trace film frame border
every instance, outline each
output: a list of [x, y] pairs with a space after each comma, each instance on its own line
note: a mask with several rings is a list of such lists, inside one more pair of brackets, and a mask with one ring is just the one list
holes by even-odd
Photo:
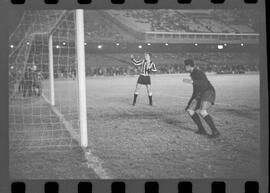
[[[159, 186], [159, 192], [177, 192], [179, 182], [187, 181], [192, 183], [194, 193], [201, 192], [211, 192], [211, 183], [217, 181], [223, 181], [226, 185], [226, 192], [230, 193], [239, 192], [244, 192], [245, 181], [258, 181], [259, 185], [259, 190], [263, 193], [268, 191], [268, 150], [269, 140], [268, 136], [269, 134], [268, 127], [269, 123], [267, 118], [268, 112], [268, 100], [267, 61], [266, 46], [267, 42], [266, 35], [266, 14], [270, 15], [266, 12], [267, 0], [260, 0], [255, 4], [248, 4], [243, 0], [227, 0], [222, 4], [214, 4], [209, 0], [192, 0], [190, 4], [180, 3], [175, 0], [160, 0], [155, 4], [147, 4], [142, 0], [125, 0], [125, 4], [113, 4], [107, 0], [92, 0], [90, 4], [80, 4], [75, 0], [59, 0], [57, 4], [47, 4], [42, 0], [26, 0], [25, 4], [17, 5], [12, 4], [10, 0], [4, 0], [0, 3], [2, 31], [0, 31], [1, 63], [8, 64], [8, 21], [5, 17], [10, 10], [16, 11], [16, 9], [73, 9], [77, 8], [84, 9], [159, 9], [198, 9], [217, 8], [221, 9], [234, 8], [253, 8], [260, 9], [265, 17], [261, 22], [260, 46], [261, 50], [260, 55], [260, 103], [261, 107], [260, 111], [261, 117], [260, 143], [261, 157], [261, 175], [259, 179], [163, 179], [151, 180], [147, 179], [131, 180], [120, 179], [110, 180], [90, 180], [93, 192], [111, 192], [111, 182], [125, 182], [126, 192], [139, 192], [144, 192], [144, 186], [145, 182], [152, 181], [158, 182]], [[1, 128], [0, 153], [4, 159], [1, 159], [1, 173], [1, 192], [11, 192], [11, 186], [12, 182], [24, 182], [26, 185], [26, 192], [43, 192], [45, 182], [53, 182], [57, 181], [59, 185], [59, 192], [77, 192], [77, 186], [80, 180], [56, 180], [52, 179], [38, 180], [10, 180], [8, 168], [9, 163], [8, 156], [8, 95], [1, 95], [0, 103], [1, 105], [0, 118]], [[8, 65], [1, 65], [0, 69], [1, 73], [0, 79], [1, 89], [8, 91], [8, 85], [6, 84], [8, 79]]]

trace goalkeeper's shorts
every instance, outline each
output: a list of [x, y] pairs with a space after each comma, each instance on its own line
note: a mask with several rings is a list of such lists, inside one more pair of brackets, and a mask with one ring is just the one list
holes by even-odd
[[215, 90], [211, 90], [213, 89], [209, 90], [208, 90], [202, 93], [200, 98], [201, 102], [205, 102], [204, 101], [210, 102], [213, 106], [215, 103], [216, 95]]
[[213, 106], [215, 103], [216, 95], [215, 90], [211, 89], [211, 90], [204, 91], [204, 92], [200, 94], [201, 95], [197, 97], [192, 101], [191, 106], [194, 106], [190, 108], [194, 109], [192, 110], [197, 110], [201, 108], [202, 107], [202, 103], [205, 102], [210, 102]]

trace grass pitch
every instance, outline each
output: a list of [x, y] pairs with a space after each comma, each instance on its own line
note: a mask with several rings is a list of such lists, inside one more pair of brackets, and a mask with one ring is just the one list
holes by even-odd
[[[259, 74], [229, 75], [208, 75], [209, 79], [216, 89], [216, 104], [209, 111], [222, 135], [218, 138], [212, 139], [195, 134], [196, 127], [184, 110], [192, 91], [192, 86], [182, 83], [182, 78], [189, 76], [181, 73], [172, 75], [152, 75], [152, 86], [154, 107], [149, 106], [146, 89], [142, 87], [135, 108], [131, 104], [136, 82], [138, 76], [104, 77], [87, 78], [87, 109], [89, 144], [93, 155], [99, 158], [101, 166], [111, 178], [240, 178], [247, 177], [254, 178], [259, 176], [260, 111]], [[82, 153], [76, 145], [70, 145], [59, 152], [54, 154], [49, 148], [42, 152], [36, 151], [29, 156], [29, 151], [22, 151], [18, 154], [10, 150], [10, 164], [11, 178], [94, 178], [98, 177], [89, 166]], [[76, 120], [78, 115], [77, 106], [76, 81], [56, 81], [56, 105], [67, 119], [72, 121], [74, 129], [78, 129]], [[27, 172], [21, 167], [36, 165]], [[55, 160], [63, 160], [64, 164], [55, 164]], [[48, 160], [46, 155], [51, 155]], [[41, 159], [43, 155], [47, 159]], [[64, 135], [69, 135], [63, 131]], [[42, 169], [38, 168], [43, 165]], [[206, 125], [206, 129], [210, 132]]]

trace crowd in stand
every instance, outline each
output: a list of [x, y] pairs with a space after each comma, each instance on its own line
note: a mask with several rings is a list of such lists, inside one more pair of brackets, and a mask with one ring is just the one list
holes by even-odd
[[[23, 97], [36, 96], [41, 96], [42, 92], [42, 83], [41, 83], [43, 78], [42, 76], [42, 72], [38, 71], [36, 65], [32, 65], [34, 66], [27, 66], [19, 82], [18, 83], [18, 92], [22, 93]], [[14, 86], [16, 83], [17, 82], [14, 82]]]
[[100, 20], [96, 20], [90, 25], [85, 25], [86, 34], [86, 38], [91, 40], [92, 39], [99, 40], [103, 40], [103, 41], [107, 39], [110, 40], [117, 40], [119, 41], [123, 39], [123, 38], [120, 34], [120, 33], [113, 29], [113, 26], [106, 21], [104, 20], [98, 21]]
[[[206, 72], [227, 73], [235, 74], [242, 73], [249, 71], [258, 71], [258, 66], [259, 62], [258, 55], [249, 53], [229, 53], [209, 52], [205, 53], [201, 52], [188, 52], [186, 53], [153, 53], [153, 61], [158, 69], [157, 74], [165, 74], [184, 73], [186, 72], [183, 63], [184, 60], [188, 58], [192, 58], [201, 69]], [[130, 75], [135, 75], [140, 73], [139, 68], [133, 65], [130, 61], [130, 54], [86, 54], [86, 76], [107, 76]], [[76, 71], [70, 63], [68, 68], [60, 67], [56, 72], [58, 78], [71, 78], [76, 76]], [[140, 54], [137, 54], [137, 57], [140, 58]]]
[[[199, 68], [206, 72], [212, 72], [220, 74], [241, 74], [246, 72], [251, 71], [255, 72], [258, 71], [258, 67], [256, 64], [252, 65], [234, 64], [235, 65], [229, 64], [218, 65], [214, 64], [202, 65], [198, 64]], [[107, 67], [102, 67], [86, 68], [86, 76], [108, 76], [129, 75], [134, 75], [139, 74], [139, 70], [135, 67], [133, 68], [126, 66], [113, 66]], [[157, 66], [158, 70], [155, 74], [171, 74], [182, 73], [186, 73], [186, 71], [183, 65], [179, 64], [180, 65], [174, 64], [163, 64], [165, 65]]]
[[96, 13], [97, 12], [90, 11], [86, 11], [85, 14], [86, 14], [85, 25], [85, 30], [86, 40], [90, 42], [95, 41], [110, 41], [122, 41], [126, 39], [125, 35], [121, 34], [115, 27], [115, 25], [113, 25], [111, 21], [101, 15]]
[[[245, 53], [218, 53], [212, 52], [207, 53], [196, 52], [192, 53], [153, 53], [153, 61], [156, 65], [157, 71], [155, 74], [167, 74], [186, 73], [185, 66], [184, 68], [183, 60], [187, 58], [192, 58], [200, 69], [206, 72], [212, 72], [220, 74], [239, 74], [251, 71], [258, 72], [259, 60], [257, 54]], [[130, 54], [109, 54], [105, 55], [91, 54], [86, 56], [86, 77], [101, 76], [111, 76], [134, 75], [138, 75], [140, 72], [140, 68], [134, 65], [130, 62]], [[18, 75], [23, 78], [16, 79], [16, 74], [11, 74], [17, 72], [16, 70], [10, 70], [10, 87], [18, 83], [18, 90], [23, 93], [23, 96], [38, 95], [41, 93], [40, 80], [41, 76], [43, 80], [49, 79], [49, 74], [48, 69], [37, 65], [37, 70], [32, 68], [31, 66], [27, 67], [25, 73]], [[55, 79], [66, 79], [75, 80], [77, 75], [75, 63], [65, 66], [55, 64], [54, 75], [55, 73]], [[15, 81], [19, 79], [19, 82]]]
[[[126, 21], [125, 24], [131, 26], [129, 27], [140, 29], [142, 25], [145, 30], [143, 31], [166, 31], [189, 32], [212, 32], [237, 33], [252, 32], [256, 31], [256, 24], [258, 19], [256, 11], [246, 10], [198, 10], [194, 11], [190, 10], [189, 11], [177, 10], [131, 10], [126, 11], [122, 10], [120, 11], [108, 11], [108, 13], [122, 21]], [[253, 16], [257, 16], [254, 18]]]

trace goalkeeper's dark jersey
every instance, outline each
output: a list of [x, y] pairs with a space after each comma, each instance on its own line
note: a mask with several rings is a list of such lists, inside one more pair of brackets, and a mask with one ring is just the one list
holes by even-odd
[[194, 68], [190, 75], [193, 82], [193, 93], [191, 98], [189, 102], [190, 103], [193, 99], [198, 97], [206, 91], [212, 90], [215, 91], [214, 87], [212, 85], [203, 71], [199, 70], [198, 68]]

